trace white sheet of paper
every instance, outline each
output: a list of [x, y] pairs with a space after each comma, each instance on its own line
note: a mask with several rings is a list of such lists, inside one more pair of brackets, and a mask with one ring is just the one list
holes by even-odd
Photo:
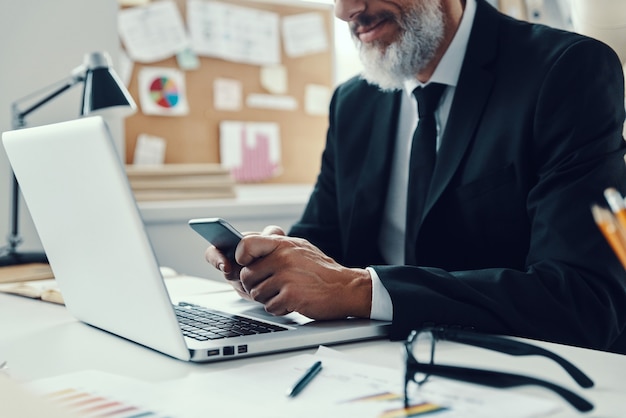
[[[163, 409], [164, 403], [158, 401], [161, 397], [158, 386], [142, 381], [100, 371], [92, 370], [87, 370], [43, 379], [29, 383], [26, 387], [36, 393], [45, 396], [46, 400], [82, 417], [110, 414], [109, 416], [120, 416], [115, 411], [126, 409], [135, 416], [148, 416], [152, 418], [179, 417], [183, 416]], [[89, 415], [84, 413], [85, 408], [84, 403], [88, 403], [91, 408], [97, 411]]]
[[242, 94], [243, 89], [241, 81], [233, 79], [216, 78], [213, 84], [214, 106], [216, 110], [225, 111], [239, 111], [242, 107]]
[[290, 111], [298, 109], [298, 103], [295, 97], [278, 95], [258, 94], [251, 94], [246, 97], [246, 105], [251, 108], [260, 108], [280, 110]]
[[7, 417], [25, 418], [30, 417], [61, 418], [82, 418], [80, 416], [56, 405], [25, 387], [19, 385], [17, 381], [0, 372], [0, 396], [2, 416]]
[[139, 71], [138, 78], [139, 96], [142, 110], [144, 114], [150, 115], [171, 116], [179, 116], [186, 115], [189, 111], [189, 109], [186, 97], [185, 74], [179, 70], [167, 67], [144, 67]]
[[280, 63], [279, 17], [276, 13], [218, 2], [211, 2], [200, 0], [188, 0], [187, 7], [187, 20], [191, 43], [193, 50], [200, 55], [216, 57], [231, 61], [259, 65], [272, 65]]
[[282, 21], [283, 37], [283, 42], [286, 54], [291, 57], [297, 57], [326, 51], [328, 48], [328, 40], [326, 34], [325, 22], [322, 14], [313, 12], [283, 17]]
[[[124, 405], [137, 407], [137, 412], [153, 413], [152, 417], [204, 418], [213, 411], [232, 411], [231, 415], [261, 418], [292, 417], [304, 418], [335, 417], [357, 417], [371, 418], [404, 416], [402, 395], [403, 371], [375, 366], [350, 360], [346, 355], [321, 346], [316, 354], [301, 354], [275, 360], [260, 361], [222, 371], [213, 372], [206, 368], [199, 368], [183, 378], [155, 383], [150, 383], [98, 371], [83, 371], [40, 380], [31, 383], [26, 386], [40, 394], [61, 393], [68, 395], [80, 393], [101, 403], [117, 401]], [[499, 390], [434, 378], [422, 387], [419, 399], [413, 399], [412, 405], [422, 403], [422, 407], [438, 410], [436, 417], [451, 418], [479, 417], [484, 418], [519, 418], [547, 416], [558, 410], [562, 404], [556, 401], [517, 393], [511, 390]], [[322, 361], [322, 370], [296, 398], [287, 397], [286, 392], [316, 360]], [[245, 402], [232, 402], [238, 397], [245, 398]]]
[[166, 143], [165, 139], [156, 136], [145, 134], [140, 134], [137, 138], [133, 160], [133, 165], [154, 165], [163, 164], [165, 159]]
[[[349, 360], [344, 354], [335, 355], [329, 348], [322, 348], [315, 354], [303, 354], [278, 360], [255, 363], [233, 369], [213, 373], [193, 374], [182, 380], [169, 381], [163, 385], [171, 400], [188, 399], [184, 406], [177, 410], [187, 417], [202, 417], [206, 412], [202, 406], [207, 404], [201, 393], [212, 393], [211, 407], [215, 410], [227, 410], [232, 401], [229, 395], [235, 386], [240, 393], [245, 394], [246, 402], [237, 405], [237, 413], [243, 416], [253, 416], [261, 418], [296, 416], [300, 418], [337, 417], [341, 416], [370, 418], [401, 416], [403, 411], [402, 387], [403, 371], [374, 366]], [[412, 405], [422, 403], [421, 407], [437, 410], [437, 417], [448, 418], [474, 417], [499, 418], [503, 416], [514, 418], [536, 417], [548, 415], [558, 409], [559, 404], [550, 400], [540, 399], [503, 390], [498, 390], [454, 382], [434, 379], [422, 388], [421, 398], [413, 400]], [[322, 370], [295, 399], [287, 397], [285, 392], [317, 360], [322, 361]]]
[[305, 85], [305, 112], [310, 115], [323, 116], [328, 114], [331, 96], [331, 91], [327, 86], [311, 84]]
[[123, 43], [129, 56], [135, 61], [146, 63], [156, 62], [172, 56], [185, 48], [189, 44], [182, 18], [175, 3], [170, 0], [157, 1], [143, 6], [123, 9], [118, 12], [118, 30]]

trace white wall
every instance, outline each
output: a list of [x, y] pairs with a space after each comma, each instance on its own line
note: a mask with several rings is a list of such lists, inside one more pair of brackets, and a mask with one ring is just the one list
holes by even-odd
[[[115, 63], [119, 50], [119, 42], [117, 36], [117, 0], [27, 0], [9, 1], [3, 0], [0, 4], [0, 133], [11, 129], [11, 106], [12, 102], [64, 78], [76, 67], [81, 64], [85, 53], [98, 50], [109, 51]], [[78, 117], [80, 106], [80, 97], [82, 86], [78, 85], [74, 89], [43, 106], [27, 118], [28, 125], [37, 125], [72, 119]], [[9, 213], [11, 176], [4, 149], [0, 146], [0, 247], [4, 247], [5, 239], [9, 232]], [[22, 201], [21, 220], [21, 231], [24, 238], [23, 250], [41, 250], [41, 245]], [[119, 140], [122, 130], [122, 124], [112, 121], [112, 130]]]

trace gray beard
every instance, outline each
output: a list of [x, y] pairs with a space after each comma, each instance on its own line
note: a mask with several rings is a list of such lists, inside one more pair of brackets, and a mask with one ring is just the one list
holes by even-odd
[[391, 91], [403, 88], [404, 82], [410, 79], [414, 79], [419, 72], [424, 69], [434, 56], [436, 51], [442, 40], [444, 31], [444, 17], [439, 5], [439, 0], [429, 0], [419, 3], [405, 15], [401, 17], [400, 26], [404, 31], [399, 41], [393, 43], [383, 49], [379, 44], [363, 44], [353, 35], [354, 40], [359, 52], [359, 56], [364, 68], [361, 77], [371, 84], [378, 85], [382, 91]]

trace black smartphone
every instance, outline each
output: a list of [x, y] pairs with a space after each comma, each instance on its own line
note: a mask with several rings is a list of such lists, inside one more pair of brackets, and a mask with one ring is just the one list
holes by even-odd
[[243, 236], [239, 231], [222, 218], [202, 218], [200, 219], [192, 219], [188, 221], [189, 226], [195, 231], [227, 256], [230, 261], [236, 264], [234, 255], [237, 245]]

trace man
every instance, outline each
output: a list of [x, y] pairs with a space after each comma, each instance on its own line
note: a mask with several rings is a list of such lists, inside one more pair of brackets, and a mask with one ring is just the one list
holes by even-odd
[[[483, 0], [336, 0], [336, 15], [349, 23], [365, 68], [363, 75], [338, 86], [330, 106], [330, 124], [319, 177], [301, 220], [293, 226], [287, 238], [279, 228], [269, 227], [261, 234], [245, 236], [236, 250], [238, 266], [232, 265], [212, 246], [206, 251], [207, 260], [222, 271], [241, 296], [263, 303], [268, 312], [279, 315], [295, 311], [318, 320], [353, 316], [392, 320], [392, 338], [405, 338], [410, 330], [428, 324], [468, 328], [483, 332], [514, 335], [626, 353], [626, 274], [595, 225], [590, 212], [591, 204], [603, 202], [603, 189], [613, 187], [626, 191], [625, 145], [621, 135], [624, 119], [624, 83], [620, 64], [614, 52], [600, 42], [574, 34], [520, 22], [500, 14]], [[410, 150], [419, 110], [412, 93], [415, 88], [437, 83], [445, 86], [436, 108], [436, 160], [422, 210], [405, 209], [414, 187], [408, 185], [411, 172]]]

